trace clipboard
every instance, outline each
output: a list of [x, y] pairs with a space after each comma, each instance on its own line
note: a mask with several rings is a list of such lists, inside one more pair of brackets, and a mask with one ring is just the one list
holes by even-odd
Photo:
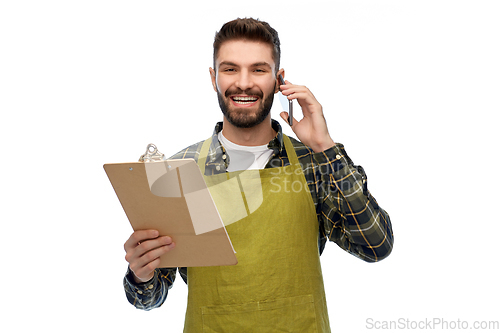
[[[174, 248], [160, 258], [160, 267], [194, 267], [236, 265], [237, 260], [233, 246], [198, 166], [194, 159], [177, 159], [146, 162], [114, 163], [104, 164], [105, 171], [125, 212], [134, 231], [149, 229], [158, 230], [161, 236], [170, 236], [176, 244]], [[147, 153], [152, 145], [156, 154], [156, 146], [149, 144]]]

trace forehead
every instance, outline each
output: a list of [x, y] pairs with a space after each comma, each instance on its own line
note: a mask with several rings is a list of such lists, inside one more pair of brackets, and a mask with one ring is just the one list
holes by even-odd
[[274, 71], [275, 64], [273, 58], [273, 49], [271, 45], [259, 41], [239, 40], [231, 40], [223, 43], [219, 48], [216, 60], [216, 67], [218, 67], [221, 62], [231, 62], [241, 66], [250, 66], [256, 63], [266, 62], [270, 65]]

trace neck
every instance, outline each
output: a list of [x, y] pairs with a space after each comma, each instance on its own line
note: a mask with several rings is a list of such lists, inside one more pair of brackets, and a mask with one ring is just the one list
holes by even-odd
[[272, 127], [271, 123], [271, 119], [270, 114], [262, 123], [258, 125], [251, 128], [240, 128], [236, 127], [228, 122], [224, 116], [223, 123], [223, 134], [225, 138], [234, 143], [239, 145], [246, 146], [258, 146], [268, 144], [276, 135], [276, 133]]

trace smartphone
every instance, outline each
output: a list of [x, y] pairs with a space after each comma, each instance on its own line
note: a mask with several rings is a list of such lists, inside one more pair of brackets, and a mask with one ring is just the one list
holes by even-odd
[[[291, 100], [289, 100], [283, 95], [281, 96], [288, 100], [288, 115], [289, 115], [288, 120], [289, 125], [292, 126], [293, 124], [293, 101]], [[280, 85], [285, 85], [285, 82], [283, 77], [280, 73], [279, 76], [278, 75]], [[285, 104], [284, 106], [282, 102], [282, 105], [285, 109]]]

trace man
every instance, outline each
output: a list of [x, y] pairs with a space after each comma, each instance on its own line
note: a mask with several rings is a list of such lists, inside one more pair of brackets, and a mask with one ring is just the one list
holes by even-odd
[[[209, 140], [192, 145], [171, 158], [196, 158], [209, 186], [220, 185], [233, 176], [238, 178], [243, 189], [246, 185], [241, 170], [252, 170], [251, 175], [257, 175], [263, 203], [241, 220], [225, 222], [239, 261], [237, 266], [178, 268], [189, 289], [184, 332], [326, 332], [330, 330], [319, 257], [323, 250], [327, 239], [336, 243], [343, 249], [368, 262], [376, 262], [388, 256], [392, 250], [393, 238], [390, 217], [378, 205], [367, 189], [366, 176], [362, 168], [352, 164], [341, 143], [335, 143], [330, 136], [323, 114], [322, 107], [308, 88], [287, 82], [280, 86], [278, 79], [285, 71], [279, 68], [280, 44], [277, 32], [266, 23], [252, 19], [238, 19], [225, 24], [216, 35], [214, 43], [214, 67], [210, 69], [211, 80], [224, 116], [222, 122], [217, 124], [213, 135]], [[138, 308], [148, 310], [162, 305], [176, 276], [176, 269], [158, 268], [160, 257], [176, 246], [172, 239], [153, 230], [135, 231], [125, 244], [126, 256], [130, 268], [123, 282], [128, 300]], [[274, 94], [280, 91], [290, 100], [296, 100], [302, 108], [303, 120], [293, 120], [292, 129], [299, 141], [284, 135], [278, 122], [271, 119], [270, 112]], [[281, 118], [288, 120], [288, 112], [281, 112]], [[235, 199], [228, 197], [222, 200], [226, 203]], [[225, 190], [218, 193], [224, 198]]]

